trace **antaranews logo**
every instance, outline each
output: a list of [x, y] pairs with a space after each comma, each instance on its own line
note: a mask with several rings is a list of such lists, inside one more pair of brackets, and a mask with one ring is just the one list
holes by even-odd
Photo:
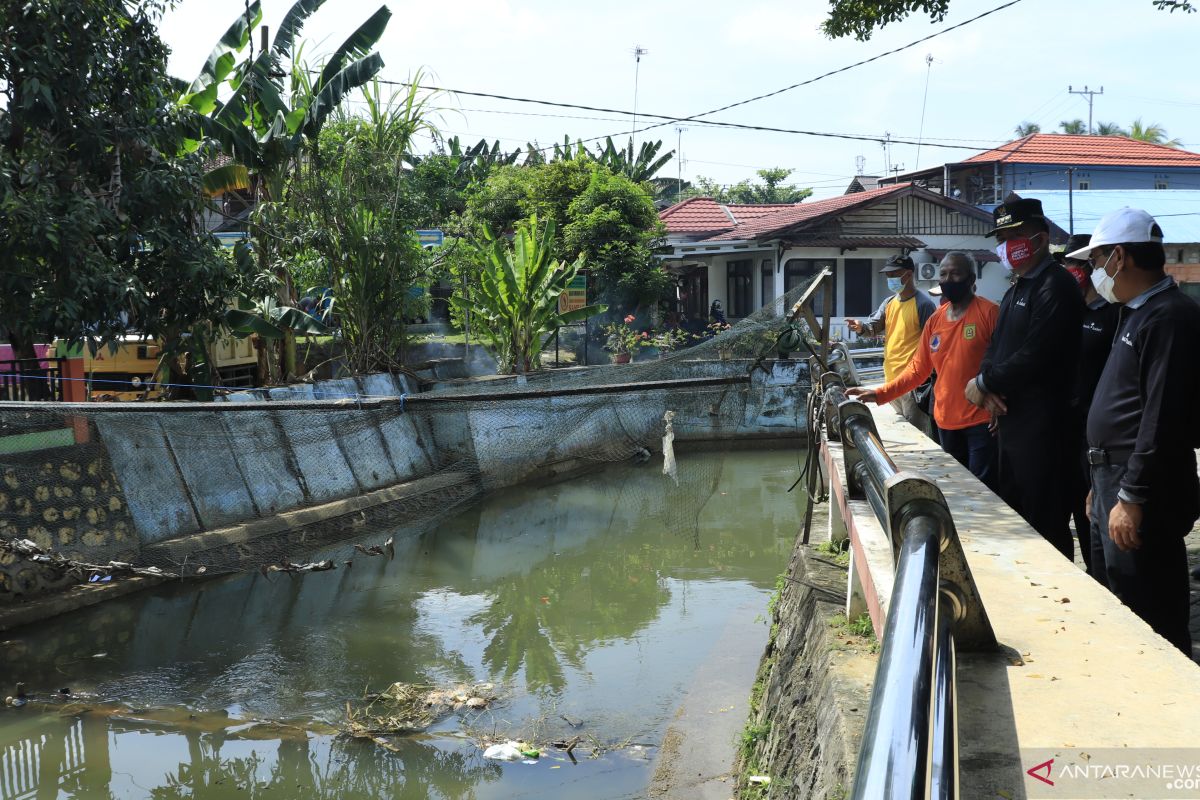
[[1192, 800], [1200, 798], [1200, 748], [1022, 748], [1020, 758], [1025, 794], [1028, 799], [1053, 798], [1060, 800], [1107, 800], [1111, 798], [1138, 798], [1142, 800], [1186, 798]]
[[1052, 769], [1055, 759], [1051, 758], [1026, 770], [1026, 774], [1050, 786], [1054, 786], [1054, 781], [1051, 779]]

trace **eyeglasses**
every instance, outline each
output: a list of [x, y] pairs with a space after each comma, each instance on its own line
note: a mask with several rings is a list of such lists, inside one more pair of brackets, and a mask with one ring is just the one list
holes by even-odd
[[1093, 269], [1102, 268], [1112, 256], [1114, 250], [1110, 250], [1105, 254], [1102, 250], [1100, 258], [1104, 260], [1098, 261], [1097, 256], [1092, 256], [1087, 259], [1087, 262]]

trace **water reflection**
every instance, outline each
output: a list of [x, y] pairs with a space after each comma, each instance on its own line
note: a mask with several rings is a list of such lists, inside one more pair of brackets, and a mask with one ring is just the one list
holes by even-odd
[[[86, 714], [72, 717], [0, 711], [1, 781], [30, 772], [7, 760], [12, 753], [44, 752], [37, 764], [57, 763], [54, 776], [33, 771], [28, 791], [0, 784], [0, 797], [54, 797], [59, 784], [66, 796], [108, 797], [110, 785], [133, 797], [259, 796], [428, 797], [513, 796], [514, 774], [481, 760], [475, 747], [445, 735], [459, 725], [449, 719], [436, 738], [403, 740], [398, 753], [322, 735], [255, 740], [225, 723], [204, 726], [205, 712], [227, 713], [236, 718], [334, 723], [342, 718], [346, 701], [396, 681], [440, 684], [489, 680], [502, 684], [508, 698], [501, 722], [518, 727], [530, 719], [570, 713], [609, 737], [660, 735], [689, 679], [725, 624], [749, 624], [785, 563], [800, 515], [797, 495], [785, 493], [797, 473], [794, 454], [768, 452], [681, 457], [678, 486], [654, 466], [613, 469], [583, 479], [494, 497], [429, 530], [375, 531], [371, 542], [395, 534], [396, 559], [355, 557], [353, 567], [302, 576], [243, 574], [192, 586], [171, 586], [112, 602], [0, 644], [0, 673], [46, 695], [64, 686], [134, 707], [180, 707], [179, 719], [149, 725]], [[572, 787], [571, 796], [607, 796], [616, 779], [609, 775], [598, 793]], [[646, 776], [636, 771], [628, 779], [634, 792]], [[503, 777], [494, 794], [482, 789]], [[320, 554], [347, 558], [345, 549]]]

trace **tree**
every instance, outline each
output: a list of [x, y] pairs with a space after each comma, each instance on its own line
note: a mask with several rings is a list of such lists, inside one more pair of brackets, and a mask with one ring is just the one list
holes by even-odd
[[341, 332], [347, 366], [356, 374], [401, 366], [406, 342], [406, 316], [411, 317], [419, 286], [429, 274], [430, 261], [414, 235], [420, 202], [406, 174], [415, 137], [433, 131], [426, 114], [431, 97], [418, 94], [419, 74], [407, 91], [395, 98], [384, 99], [377, 81], [363, 91], [366, 113], [360, 117], [339, 113], [322, 129], [319, 139], [291, 177], [284, 200], [261, 204], [258, 223], [265, 239], [273, 243], [273, 268], [287, 269], [306, 264], [304, 277], [318, 287], [328, 287]]
[[1095, 135], [1128, 137], [1128, 132], [1123, 129], [1119, 124], [1112, 122], [1100, 122], [1095, 127]]
[[1025, 121], [1019, 124], [1014, 130], [1015, 133], [1019, 139], [1021, 138], [1042, 132], [1039, 124]]
[[653, 142], [643, 142], [635, 157], [632, 136], [626, 148], [619, 150], [615, 148], [611, 137], [607, 137], [605, 148], [597, 149], [596, 160], [614, 173], [623, 175], [636, 183], [641, 183], [652, 180], [658, 171], [669, 162], [674, 155], [674, 150], [658, 157], [659, 151], [664, 143], [660, 140]]
[[703, 176], [698, 176], [695, 189], [689, 193], [695, 196], [710, 197], [720, 203], [747, 204], [784, 204], [801, 202], [812, 194], [812, 189], [782, 184], [793, 170], [778, 167], [756, 171], [762, 183], [757, 184], [744, 180], [731, 186], [723, 187], [712, 180]]
[[1059, 122], [1062, 133], [1067, 134], [1080, 135], [1088, 133], [1086, 123], [1081, 119], [1076, 119], [1072, 120]]
[[1143, 124], [1140, 117], [1133, 121], [1128, 133], [1130, 139], [1176, 148], [1181, 147], [1181, 142], [1177, 139], [1167, 139], [1167, 133], [1164, 127], [1158, 123]]
[[45, 0], [11, 6], [0, 33], [0, 81], [6, 101], [0, 105], [0, 300], [4, 326], [19, 355], [32, 356], [32, 343], [52, 336], [97, 347], [132, 331], [164, 340], [171, 348], [186, 334], [201, 333], [217, 324], [227, 304], [251, 279], [245, 260], [223, 258], [215, 240], [200, 229], [203, 152], [181, 154], [181, 144], [194, 115], [173, 103], [174, 90], [166, 71], [168, 50], [154, 28], [162, 3], [118, 0]]
[[[253, 43], [253, 33], [262, 20], [261, 3], [255, 0], [239, 15], [214, 48], [198, 76], [183, 92], [178, 101], [198, 113], [194, 147], [203, 139], [214, 141], [234, 162], [206, 175], [206, 189], [213, 194], [234, 189], [250, 189], [252, 200], [277, 201], [282, 198], [287, 177], [295, 169], [305, 146], [315, 147], [324, 124], [348, 93], [368, 83], [383, 66], [382, 57], [371, 51], [387, 26], [391, 12], [383, 5], [335, 50], [318, 71], [311, 75], [296, 56], [296, 41], [304, 23], [326, 0], [298, 0], [283, 17], [270, 46], [238, 63], [237, 56]], [[291, 306], [296, 301], [289, 273], [272, 254], [277, 241], [259, 235], [257, 219], [264, 211], [260, 206], [252, 213], [250, 231], [261, 267], [276, 260], [277, 305]], [[285, 329], [281, 345], [279, 373], [285, 380], [296, 373], [295, 337], [291, 329]], [[223, 103], [218, 96], [223, 83], [232, 93]], [[283, 81], [290, 75], [290, 93]], [[282, 69], [290, 61], [291, 70]]]
[[671, 282], [652, 251], [662, 244], [665, 231], [653, 203], [642, 186], [594, 164], [587, 188], [571, 202], [567, 210], [568, 223], [563, 231], [563, 249], [566, 254], [583, 258], [592, 275], [600, 279], [596, 289], [611, 302], [623, 304], [649, 304], [658, 300]]
[[604, 306], [589, 306], [566, 313], [558, 313], [558, 298], [568, 287], [584, 264], [581, 256], [568, 265], [553, 257], [556, 226], [549, 220], [539, 229], [538, 218], [535, 214], [518, 225], [511, 242], [486, 230], [477, 246], [483, 255], [478, 287], [467, 297], [456, 295], [450, 300], [462, 311], [469, 310], [474, 330], [481, 330], [491, 343], [501, 372], [526, 372], [539, 367], [541, 350], [556, 328], [604, 311]]
[[[949, 11], [950, 0], [829, 0], [830, 11], [821, 28], [828, 38], [841, 38], [852, 35], [860, 41], [867, 41], [875, 31], [887, 25], [904, 19], [913, 13], [929, 14], [931, 23], [941, 22]], [[1189, 13], [1196, 11], [1196, 4], [1188, 0], [1151, 0], [1153, 7], [1173, 13], [1177, 10]]]

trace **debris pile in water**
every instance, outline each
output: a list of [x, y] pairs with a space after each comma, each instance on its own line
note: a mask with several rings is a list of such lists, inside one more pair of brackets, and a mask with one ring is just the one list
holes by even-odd
[[348, 702], [346, 708], [346, 732], [351, 736], [372, 739], [381, 744], [388, 744], [379, 737], [421, 732], [445, 716], [464, 709], [479, 711], [487, 709], [498, 699], [493, 693], [494, 684], [460, 685], [449, 688], [438, 688], [430, 685], [396, 682], [381, 693], [368, 695], [364, 704], [357, 708]]

